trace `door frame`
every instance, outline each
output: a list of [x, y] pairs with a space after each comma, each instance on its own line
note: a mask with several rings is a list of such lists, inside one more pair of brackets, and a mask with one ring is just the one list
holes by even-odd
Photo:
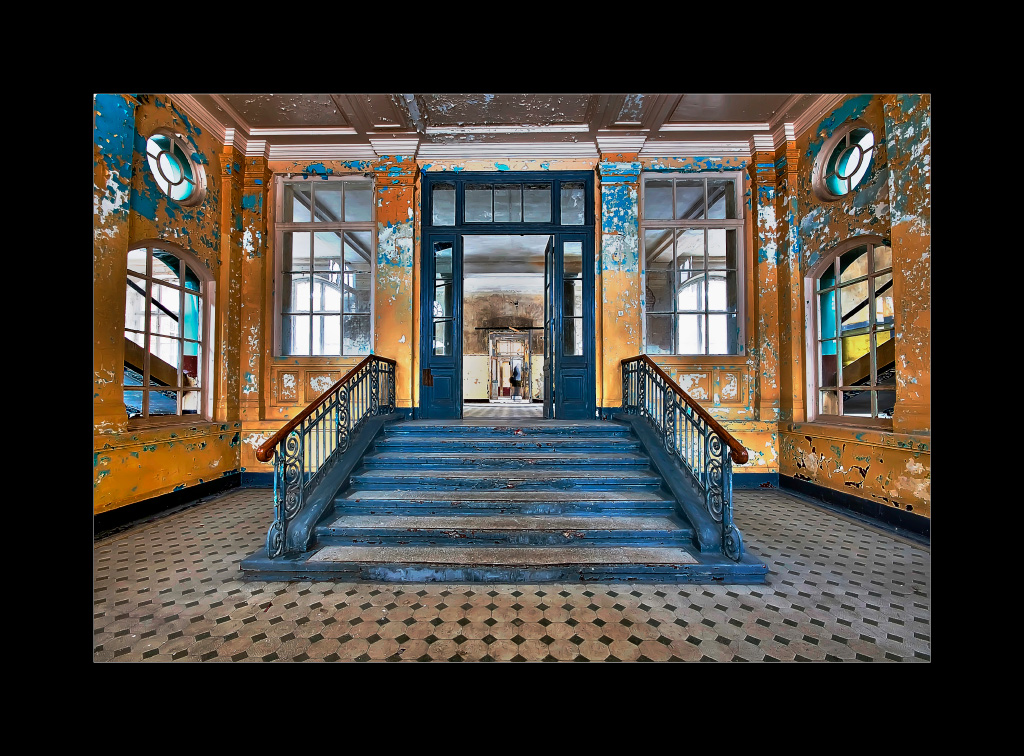
[[[596, 376], [594, 315], [596, 306], [596, 258], [595, 177], [593, 171], [456, 172], [423, 170], [421, 174], [420, 355], [420, 369], [415, 378], [419, 383], [419, 402], [414, 411], [415, 418], [460, 419], [463, 411], [462, 340], [463, 237], [478, 235], [549, 235], [554, 241], [556, 262], [553, 285], [561, 289], [562, 259], [562, 235], [583, 241], [583, 266], [591, 285], [584, 288], [584, 352], [587, 368], [585, 379], [586, 418], [596, 414]], [[551, 191], [550, 222], [465, 222], [465, 189], [468, 184], [547, 184]], [[438, 241], [452, 241], [453, 314], [452, 355], [437, 356], [433, 354], [434, 244]], [[583, 224], [561, 225], [561, 184], [581, 182], [584, 186]], [[433, 225], [434, 190], [440, 184], [452, 189], [454, 224]], [[435, 393], [435, 386], [430, 384], [441, 365], [444, 372], [444, 398]], [[549, 386], [557, 383], [557, 375], [546, 375], [545, 398], [549, 396]], [[546, 339], [553, 342], [552, 334], [545, 334]], [[558, 414], [556, 394], [554, 412]], [[561, 320], [561, 306], [556, 316]]]

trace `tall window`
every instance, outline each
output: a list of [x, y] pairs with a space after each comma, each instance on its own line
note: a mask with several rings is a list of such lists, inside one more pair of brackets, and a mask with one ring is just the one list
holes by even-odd
[[807, 287], [813, 291], [814, 323], [816, 413], [820, 420], [832, 417], [852, 418], [856, 422], [886, 424], [891, 420], [896, 399], [893, 300], [892, 252], [887, 243], [878, 236], [855, 237], [841, 244], [811, 271]]
[[300, 356], [365, 355], [371, 352], [371, 305], [374, 252], [372, 216], [372, 179], [330, 179], [314, 178], [306, 180], [281, 180], [276, 227], [279, 255], [280, 354]]
[[647, 354], [712, 355], [739, 354], [742, 350], [740, 307], [743, 225], [742, 204], [739, 194], [742, 183], [740, 173], [717, 173], [712, 176], [676, 175], [647, 175], [643, 181], [642, 213], [640, 222], [645, 289], [645, 346]]
[[194, 256], [170, 244], [155, 243], [134, 248], [128, 254], [124, 344], [124, 402], [129, 418], [153, 418], [208, 414], [207, 389], [209, 378], [207, 342], [212, 303], [210, 278]]

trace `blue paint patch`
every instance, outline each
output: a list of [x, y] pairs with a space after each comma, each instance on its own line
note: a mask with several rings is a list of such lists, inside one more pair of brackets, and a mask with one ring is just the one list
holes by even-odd
[[824, 142], [830, 137], [837, 127], [849, 120], [860, 117], [872, 99], [872, 95], [860, 95], [844, 102], [827, 117], [821, 121], [812, 133], [818, 135], [819, 139], [809, 142], [808, 148], [805, 154], [813, 160], [816, 156]]
[[507, 164], [501, 163], [495, 163], [495, 168], [500, 171], [506, 171], [510, 170], [510, 168]]
[[179, 491], [185, 488], [187, 486], [184, 484], [180, 484], [173, 489], [174, 492]]
[[327, 175], [333, 174], [333, 169], [328, 168], [322, 163], [312, 163], [314, 164], [309, 164], [302, 169], [303, 175], [318, 175], [326, 179]]
[[549, 170], [551, 165], [547, 162], [542, 162], [539, 167], [543, 170]]

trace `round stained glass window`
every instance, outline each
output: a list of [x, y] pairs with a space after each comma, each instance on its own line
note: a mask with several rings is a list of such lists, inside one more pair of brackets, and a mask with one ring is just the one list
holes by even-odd
[[153, 176], [161, 190], [172, 199], [183, 205], [194, 205], [202, 202], [205, 192], [205, 174], [202, 166], [193, 159], [194, 150], [177, 135], [169, 131], [160, 128], [147, 140], [146, 149], [148, 164]]
[[853, 121], [841, 127], [824, 143], [814, 164], [812, 180], [812, 190], [819, 199], [830, 201], [837, 200], [849, 193], [861, 183], [866, 175], [874, 153], [875, 139], [872, 130], [862, 121]]

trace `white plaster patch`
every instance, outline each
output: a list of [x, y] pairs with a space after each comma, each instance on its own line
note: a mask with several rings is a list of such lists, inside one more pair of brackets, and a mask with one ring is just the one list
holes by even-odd
[[732, 399], [736, 398], [738, 395], [738, 382], [735, 375], [729, 375], [729, 379], [723, 387], [722, 385], [722, 394], [725, 398]]
[[922, 473], [925, 469], [924, 465], [920, 463], [916, 462], [912, 459], [908, 459], [906, 465], [906, 469], [912, 474], [918, 474]]
[[266, 434], [252, 433], [242, 440], [252, 447], [255, 452], [258, 448], [270, 438], [272, 434]]
[[319, 393], [324, 392], [332, 386], [334, 382], [329, 375], [323, 375], [319, 376], [313, 376], [310, 380], [310, 385], [313, 390]]

